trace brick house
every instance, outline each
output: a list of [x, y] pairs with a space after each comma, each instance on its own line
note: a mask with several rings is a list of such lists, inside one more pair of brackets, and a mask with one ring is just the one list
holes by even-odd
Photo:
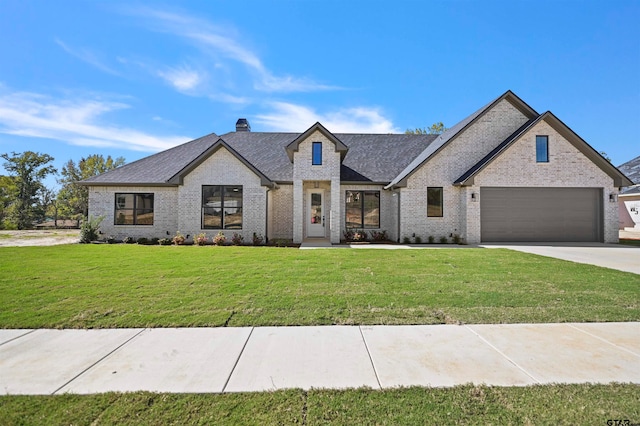
[[418, 237], [422, 239], [458, 236], [468, 243], [499, 241], [577, 241], [618, 242], [618, 191], [632, 182], [549, 111], [540, 115], [510, 90], [439, 135], [377, 134], [335, 134], [318, 122], [301, 134], [252, 132], [246, 119], [236, 122], [236, 131], [219, 136], [213, 133], [81, 182], [89, 188], [89, 214], [105, 217], [100, 231], [115, 238], [134, 237], [160, 238], [174, 235], [176, 231], [193, 236], [204, 231], [211, 236], [221, 230], [228, 236], [236, 232], [250, 242], [254, 232], [270, 239], [286, 239], [300, 242], [313, 237], [339, 243], [347, 229], [385, 230], [392, 241]]

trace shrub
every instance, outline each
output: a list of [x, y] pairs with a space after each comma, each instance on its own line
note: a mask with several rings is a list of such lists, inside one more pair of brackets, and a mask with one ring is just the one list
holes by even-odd
[[461, 244], [461, 237], [457, 234], [453, 234], [452, 240], [454, 244]]
[[158, 240], [158, 244], [163, 246], [167, 246], [172, 244], [172, 239], [168, 238], [163, 238]]
[[439, 240], [440, 244], [447, 244], [448, 242], [448, 240], [446, 236], [441, 236]]
[[287, 239], [274, 239], [269, 243], [277, 247], [285, 247], [292, 243], [292, 241]]
[[134, 244], [136, 241], [136, 239], [132, 237], [126, 237], [123, 239], [123, 243], [126, 244]]
[[206, 233], [201, 233], [197, 235], [196, 236], [194, 239], [195, 244], [199, 246], [202, 246], [206, 244], [208, 240]]
[[90, 243], [98, 240], [99, 227], [105, 216], [95, 217], [90, 216], [84, 220], [81, 226], [80, 239], [80, 243]]
[[213, 243], [217, 246], [221, 246], [225, 244], [226, 242], [226, 238], [223, 232], [221, 231], [219, 231], [217, 235], [213, 238]]
[[359, 230], [356, 229], [352, 230], [345, 230], [343, 234], [346, 241], [359, 242], [363, 241], [367, 241], [368, 235], [367, 237], [367, 232], [364, 230]]
[[411, 242], [409, 237], [408, 236], [404, 236], [406, 237], [403, 237], [403, 244], [410, 244]]
[[252, 238], [252, 242], [254, 246], [257, 246], [262, 244], [264, 240], [262, 236], [261, 235], [254, 232]]
[[173, 244], [178, 245], [183, 245], [185, 241], [185, 238], [178, 230], [172, 240]]
[[147, 245], [149, 244], [149, 240], [148, 239], [144, 237], [141, 237], [136, 240], [137, 244], [142, 245]]
[[429, 236], [428, 237], [428, 242], [429, 244], [433, 244], [435, 241], [435, 237], [431, 235]]
[[105, 242], [107, 242], [109, 244], [114, 244], [115, 242], [115, 238], [112, 236], [108, 236], [106, 237], [105, 238]]
[[373, 230], [374, 231], [370, 231], [371, 239], [374, 241], [387, 241], [388, 239], [387, 231], [383, 230], [379, 231]]
[[231, 239], [231, 243], [234, 245], [238, 246], [243, 244], [244, 243], [244, 239], [242, 235], [237, 233], [234, 233]]
[[416, 236], [415, 239], [415, 244], [422, 244], [422, 240], [420, 236]]
[[152, 245], [157, 245], [159, 242], [159, 238], [155, 237], [154, 238], [150, 238], [152, 239], [148, 242]]

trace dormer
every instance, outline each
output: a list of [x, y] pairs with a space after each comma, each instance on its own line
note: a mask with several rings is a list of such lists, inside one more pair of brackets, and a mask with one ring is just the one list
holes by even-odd
[[285, 149], [290, 160], [294, 165], [293, 177], [306, 180], [329, 180], [340, 176], [340, 166], [348, 151], [348, 147], [334, 135], [319, 123], [316, 123], [290, 143]]

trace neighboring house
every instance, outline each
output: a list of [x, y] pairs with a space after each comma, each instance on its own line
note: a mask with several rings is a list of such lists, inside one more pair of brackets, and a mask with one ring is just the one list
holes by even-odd
[[289, 239], [298, 243], [309, 238], [323, 238], [339, 244], [346, 229], [385, 230], [393, 241], [417, 237], [422, 239], [458, 236], [468, 243], [507, 241], [618, 241], [618, 188], [631, 185], [629, 179], [550, 112], [538, 113], [509, 90], [440, 135], [376, 134], [335, 134], [318, 122], [302, 133], [274, 133], [252, 132], [245, 118], [236, 122], [236, 131], [219, 136], [211, 134], [84, 181], [89, 188], [89, 214], [105, 217], [100, 231], [115, 237], [166, 237], [179, 231], [192, 237], [202, 231], [212, 235], [221, 230], [228, 234], [239, 233], [249, 242], [254, 232], [270, 239]]
[[633, 228], [640, 231], [640, 156], [639, 156], [619, 166], [619, 170], [623, 172], [635, 185], [621, 191], [619, 195], [619, 211], [620, 229]]

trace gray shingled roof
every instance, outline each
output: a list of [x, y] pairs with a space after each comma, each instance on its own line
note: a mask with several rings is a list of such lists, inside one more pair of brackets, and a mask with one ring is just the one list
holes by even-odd
[[134, 184], [147, 185], [166, 185], [169, 180], [188, 165], [201, 154], [217, 142], [220, 137], [213, 133], [197, 139], [125, 165], [103, 174], [84, 180], [83, 184], [99, 184], [114, 185], [121, 184], [130, 185]]
[[[85, 180], [84, 184], [130, 185], [141, 184], [167, 185], [172, 178], [218, 141], [219, 137], [245, 159], [271, 180], [279, 182], [292, 182], [293, 165], [286, 154], [286, 146], [298, 137], [301, 133], [270, 133], [241, 131], [228, 133], [221, 136], [211, 134], [187, 143], [142, 159], [96, 177]], [[390, 181], [414, 158], [438, 136], [435, 135], [378, 134], [333, 134], [349, 148], [341, 169], [341, 180], [346, 181], [353, 181], [386, 183]]]
[[623, 173], [635, 184], [640, 184], [640, 156], [639, 156], [619, 166], [618, 169]]

